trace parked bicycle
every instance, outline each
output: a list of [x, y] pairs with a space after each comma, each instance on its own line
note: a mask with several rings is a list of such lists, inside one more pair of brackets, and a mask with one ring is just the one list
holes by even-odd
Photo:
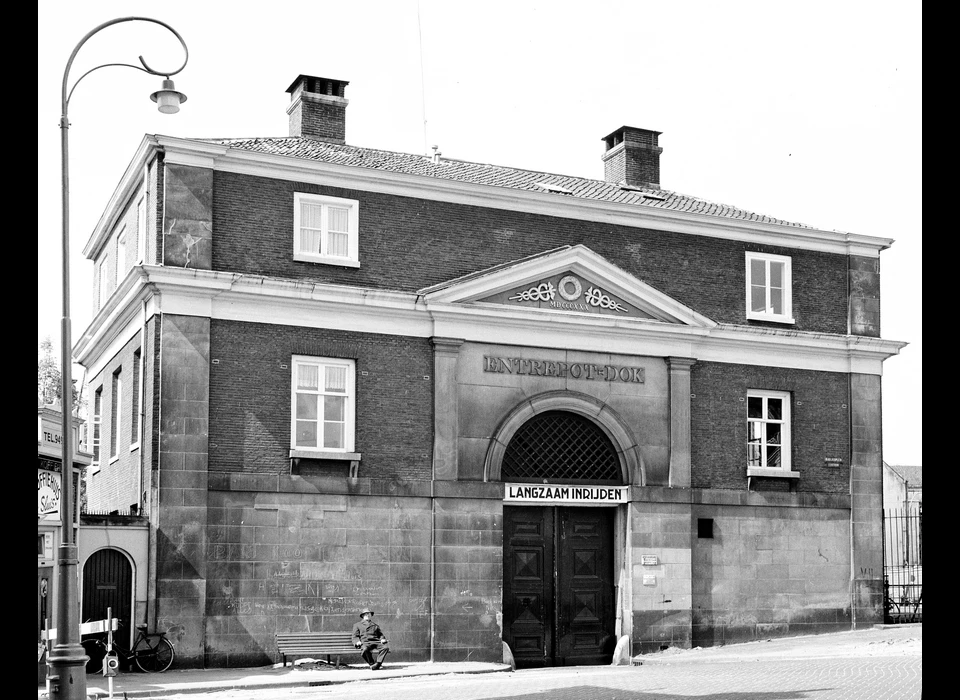
[[[137, 636], [131, 648], [126, 648], [114, 637], [112, 647], [117, 656], [129, 665], [131, 661], [142, 671], [148, 673], [163, 672], [170, 668], [175, 656], [173, 644], [167, 639], [165, 632], [147, 633], [147, 625], [141, 624], [136, 626]], [[107, 652], [107, 636], [103, 634], [82, 640], [84, 649], [89, 658], [86, 669], [89, 674], [102, 671], [103, 660]]]

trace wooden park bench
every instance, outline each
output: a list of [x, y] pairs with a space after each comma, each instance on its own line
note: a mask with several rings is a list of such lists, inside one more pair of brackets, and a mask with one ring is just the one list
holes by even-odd
[[[276, 637], [277, 647], [284, 667], [287, 663], [287, 657], [305, 657], [326, 656], [326, 662], [339, 668], [341, 664], [340, 656], [350, 654], [359, 654], [358, 650], [354, 645], [352, 639], [352, 633], [336, 632], [314, 632], [310, 633], [292, 633], [284, 634], [278, 633]], [[337, 657], [335, 662], [331, 661], [331, 657]]]

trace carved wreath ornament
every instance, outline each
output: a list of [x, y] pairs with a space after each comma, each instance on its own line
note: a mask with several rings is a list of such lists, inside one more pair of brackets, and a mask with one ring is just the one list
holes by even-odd
[[591, 306], [627, 313], [628, 309], [613, 299], [598, 288], [591, 286], [584, 293], [580, 280], [570, 274], [560, 279], [556, 287], [550, 282], [545, 282], [515, 294], [508, 300], [537, 302], [541, 301], [554, 302], [557, 294], [568, 302], [574, 302], [583, 297], [583, 302]]

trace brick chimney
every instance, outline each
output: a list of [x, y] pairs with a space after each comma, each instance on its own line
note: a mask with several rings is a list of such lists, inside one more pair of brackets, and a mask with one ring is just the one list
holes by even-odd
[[345, 112], [348, 102], [343, 96], [348, 81], [337, 80], [300, 74], [287, 90], [291, 95], [291, 103], [287, 110], [289, 117], [289, 136], [300, 136], [317, 140], [340, 144], [345, 144]]
[[605, 150], [603, 156], [605, 180], [612, 183], [618, 183], [634, 187], [660, 187], [660, 155], [663, 149], [658, 146], [658, 137], [662, 132], [626, 126], [622, 126], [604, 138]]

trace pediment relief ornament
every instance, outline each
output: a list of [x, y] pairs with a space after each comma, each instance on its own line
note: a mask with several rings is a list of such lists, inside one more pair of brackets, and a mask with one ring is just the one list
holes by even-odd
[[477, 301], [526, 307], [630, 317], [653, 318], [650, 314], [643, 312], [598, 284], [594, 283], [584, 276], [565, 271], [479, 299]]

